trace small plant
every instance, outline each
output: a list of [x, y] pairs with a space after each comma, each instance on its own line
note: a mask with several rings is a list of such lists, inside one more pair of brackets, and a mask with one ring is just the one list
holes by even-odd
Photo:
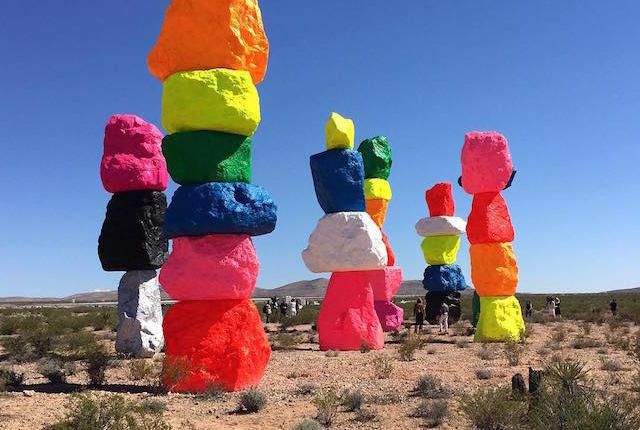
[[537, 354], [541, 356], [541, 357], [545, 357], [549, 355], [551, 353], [551, 349], [544, 347], [537, 349]]
[[571, 346], [575, 349], [579, 349], [594, 348], [601, 346], [600, 342], [592, 338], [585, 336], [579, 335], [571, 342]]
[[209, 401], [214, 400], [219, 400], [224, 398], [226, 394], [226, 391], [224, 387], [220, 382], [214, 381], [208, 381], [205, 388], [202, 392], [198, 394], [198, 398]]
[[311, 395], [315, 393], [319, 387], [315, 384], [311, 383], [303, 383], [298, 385], [296, 392], [298, 395], [305, 396]]
[[300, 339], [298, 335], [290, 333], [276, 333], [271, 338], [271, 345], [273, 350], [289, 350], [293, 349], [300, 343]]
[[442, 384], [441, 380], [431, 375], [422, 375], [418, 380], [412, 392], [415, 395], [427, 399], [438, 399], [445, 398], [449, 397], [450, 393]]
[[129, 362], [129, 374], [131, 379], [135, 381], [149, 380], [153, 378], [154, 369], [152, 364], [146, 360], [141, 359], [139, 360], [133, 360]]
[[55, 360], [49, 359], [44, 359], [39, 363], [38, 368], [38, 372], [46, 378], [53, 384], [62, 384], [66, 382], [67, 373], [66, 372], [63, 364]]
[[632, 376], [631, 385], [631, 391], [640, 394], [640, 371], [639, 369], [633, 377]]
[[243, 411], [247, 413], [254, 413], [258, 412], [263, 409], [266, 405], [267, 401], [267, 396], [262, 392], [256, 389], [249, 389], [241, 394], [239, 402], [239, 410]]
[[5, 368], [0, 368], [0, 392], [6, 391], [10, 389], [15, 389], [19, 387], [24, 381], [24, 374], [15, 372], [14, 370]]
[[17, 362], [24, 362], [28, 361], [32, 358], [28, 348], [28, 345], [22, 337], [23, 336], [17, 336], [13, 337], [9, 337], [2, 340], [2, 345], [6, 354], [13, 360]]
[[319, 423], [326, 426], [331, 426], [336, 416], [340, 399], [338, 395], [332, 390], [328, 390], [320, 393], [314, 398], [313, 403], [317, 409], [317, 414], [316, 418]]
[[355, 416], [354, 419], [359, 422], [368, 422], [372, 421], [376, 419], [376, 414], [371, 409], [362, 407], [364, 408], [357, 409], [355, 412]]
[[618, 360], [614, 359], [608, 359], [604, 357], [600, 357], [601, 365], [601, 369], [606, 371], [617, 372], [627, 370], [623, 364]]
[[317, 421], [313, 419], [309, 418], [305, 418], [296, 423], [292, 429], [293, 430], [323, 430], [323, 426]]
[[95, 350], [89, 353], [87, 357], [87, 372], [89, 376], [90, 385], [99, 386], [104, 384], [106, 375], [106, 371], [111, 362], [111, 357], [103, 346], [98, 346]]
[[372, 349], [370, 345], [366, 342], [363, 341], [361, 344], [360, 351], [362, 353], [368, 353], [372, 351]]
[[494, 346], [489, 344], [482, 344], [481, 348], [478, 350], [477, 355], [481, 360], [488, 361], [493, 360], [497, 358], [497, 352]]
[[492, 378], [493, 374], [491, 370], [489, 369], [477, 369], [475, 372], [477, 379], [482, 380], [488, 380]]
[[518, 366], [520, 363], [522, 355], [524, 351], [524, 347], [520, 344], [515, 342], [508, 342], [504, 344], [504, 353], [507, 360], [510, 366]]
[[159, 379], [159, 384], [165, 387], [169, 392], [176, 388], [179, 384], [192, 370], [190, 364], [186, 359], [180, 357], [176, 357], [171, 359], [165, 359]]
[[345, 390], [340, 397], [341, 399], [341, 404], [345, 409], [346, 411], [351, 412], [361, 409], [361, 408], [364, 403], [364, 396], [361, 391], [356, 389], [357, 390]]
[[421, 401], [411, 414], [412, 417], [421, 418], [425, 420], [425, 426], [428, 428], [433, 428], [442, 424], [446, 418], [450, 417], [450, 412], [448, 402], [445, 400], [440, 399], [438, 400], [425, 400]]
[[592, 329], [592, 325], [591, 323], [587, 321], [583, 321], [580, 325], [580, 327], [582, 331], [585, 336], [589, 336], [591, 333]]
[[567, 337], [567, 331], [565, 326], [563, 325], [558, 325], [553, 331], [551, 338], [551, 339], [553, 343], [554, 344], [558, 345], [565, 341]]
[[522, 422], [527, 410], [526, 402], [512, 401], [510, 398], [511, 391], [505, 387], [496, 389], [480, 390], [470, 395], [464, 394], [460, 401], [460, 408], [463, 413], [473, 424], [473, 428], [491, 430], [518, 430], [523, 428]]
[[337, 351], [330, 350], [325, 352], [325, 356], [329, 358], [334, 358], [338, 357], [339, 353], [338, 351]]
[[389, 378], [393, 370], [394, 365], [392, 360], [389, 356], [385, 355], [378, 355], [373, 361], [375, 376], [379, 379], [385, 379]]
[[456, 340], [455, 343], [456, 347], [463, 349], [468, 348], [470, 345], [472, 343], [466, 340]]
[[398, 349], [399, 358], [403, 361], [413, 361], [415, 356], [415, 352], [423, 347], [424, 343], [420, 337], [416, 335], [410, 334], [404, 338]]

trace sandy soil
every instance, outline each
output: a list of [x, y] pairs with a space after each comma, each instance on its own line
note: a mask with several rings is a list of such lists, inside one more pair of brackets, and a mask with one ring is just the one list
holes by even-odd
[[[440, 429], [464, 429], [470, 427], [457, 410], [456, 398], [460, 393], [490, 386], [509, 385], [512, 375], [519, 372], [527, 377], [528, 367], [541, 368], [553, 354], [586, 362], [598, 386], [626, 390], [637, 366], [629, 355], [606, 341], [607, 325], [592, 327], [590, 338], [598, 339], [604, 346], [578, 350], [571, 346], [572, 340], [583, 332], [578, 322], [566, 322], [547, 324], [531, 324], [531, 334], [526, 344], [520, 365], [511, 367], [505, 358], [503, 345], [495, 345], [496, 359], [483, 360], [477, 355], [483, 346], [471, 343], [471, 337], [452, 334], [448, 336], [426, 335], [431, 343], [416, 353], [414, 362], [403, 362], [398, 359], [397, 344], [390, 342], [384, 351], [360, 352], [341, 352], [333, 357], [319, 351], [317, 343], [300, 343], [294, 350], [274, 351], [265, 376], [259, 388], [268, 394], [268, 407], [256, 414], [236, 414], [238, 394], [227, 394], [220, 399], [206, 400], [194, 396], [173, 394], [153, 395], [150, 382], [131, 382], [128, 362], [119, 360], [108, 372], [108, 385], [103, 391], [124, 393], [127, 397], [138, 400], [154, 398], [166, 403], [165, 417], [177, 429], [289, 429], [302, 418], [315, 416], [316, 410], [312, 403], [313, 395], [301, 395], [296, 392], [301, 384], [316, 384], [319, 390], [332, 388], [338, 392], [351, 388], [360, 389], [365, 395], [367, 408], [375, 413], [375, 418], [367, 422], [357, 422], [354, 413], [340, 410], [333, 429], [421, 429], [422, 420], [408, 416], [419, 401], [410, 393], [420, 375], [433, 374], [455, 393], [451, 401], [452, 415]], [[50, 385], [37, 373], [35, 363], [16, 367], [27, 374], [25, 390], [32, 390], [36, 393], [15, 392], [0, 396], [0, 430], [35, 430], [54, 422], [65, 414], [64, 405], [70, 394]], [[389, 379], [377, 379], [373, 359], [382, 354], [392, 357], [394, 367]], [[625, 371], [609, 372], [601, 370], [602, 357], [620, 361], [625, 366]], [[562, 326], [567, 334], [567, 339], [559, 344], [551, 342], [553, 332]], [[80, 370], [75, 376], [68, 379], [71, 384], [86, 384], [86, 374]], [[478, 380], [476, 369], [490, 369], [494, 375], [488, 380]], [[310, 327], [295, 327], [307, 341], [313, 338]], [[637, 327], [621, 327], [619, 336], [637, 332]], [[160, 366], [160, 360], [151, 360], [156, 368]], [[459, 327], [451, 332], [464, 332], [464, 328]]]

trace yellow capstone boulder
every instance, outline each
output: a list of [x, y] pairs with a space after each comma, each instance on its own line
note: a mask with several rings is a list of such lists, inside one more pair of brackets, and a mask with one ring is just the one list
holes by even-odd
[[515, 296], [507, 296], [505, 297], [480, 297], [480, 317], [476, 328], [475, 341], [480, 342], [519, 342], [525, 331], [525, 323], [522, 317], [521, 307], [519, 302]]
[[193, 71], [175, 73], [165, 80], [163, 84], [162, 113], [162, 123], [167, 133], [198, 130], [206, 130], [223, 132], [246, 136], [252, 136], [257, 128], [261, 118], [260, 111], [259, 95], [250, 75], [247, 71], [223, 69], [213, 69], [209, 70]]
[[370, 200], [377, 199], [381, 199], [389, 201], [392, 197], [392, 192], [391, 187], [388, 181], [383, 179], [375, 178], [369, 179], [364, 179], [364, 187], [365, 199]]
[[354, 149], [355, 131], [354, 122], [350, 119], [342, 117], [339, 113], [331, 113], [330, 117], [326, 124], [326, 135], [327, 143], [326, 145], [328, 150], [335, 149]]
[[457, 254], [459, 250], [461, 241], [459, 236], [455, 235], [447, 235], [445, 236], [430, 236], [425, 238], [422, 242], [421, 246], [425, 260], [430, 265], [446, 265], [455, 263], [457, 259]]

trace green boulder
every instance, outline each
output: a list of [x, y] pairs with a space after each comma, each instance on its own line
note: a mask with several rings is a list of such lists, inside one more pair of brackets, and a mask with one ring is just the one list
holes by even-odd
[[392, 164], [392, 152], [388, 140], [385, 136], [377, 136], [363, 141], [359, 146], [358, 150], [363, 156], [365, 172], [365, 178], [368, 179], [373, 178], [388, 179]]
[[169, 173], [175, 182], [182, 185], [198, 184], [212, 182], [241, 182], [250, 183], [252, 178], [251, 163], [251, 138], [239, 135], [212, 131], [191, 131], [168, 135], [163, 139], [162, 148], [167, 164]]

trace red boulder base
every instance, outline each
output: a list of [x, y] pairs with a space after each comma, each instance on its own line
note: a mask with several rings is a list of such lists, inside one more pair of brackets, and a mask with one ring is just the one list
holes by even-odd
[[496, 243], [513, 242], [514, 238], [514, 231], [506, 202], [500, 193], [481, 193], [474, 195], [473, 200], [472, 209], [467, 221], [467, 234], [470, 244]]
[[262, 378], [271, 354], [270, 345], [263, 329], [262, 322], [256, 307], [250, 300], [222, 300], [218, 301], [192, 301], [180, 302], [172, 306], [166, 314], [163, 325], [166, 342], [166, 352], [164, 364], [164, 384], [166, 389], [173, 392], [186, 392], [195, 393], [208, 391], [215, 387], [229, 391], [237, 391], [256, 386]]
[[425, 196], [431, 217], [442, 216], [454, 216], [455, 210], [455, 204], [452, 191], [452, 185], [449, 183], [438, 183], [426, 192]]

